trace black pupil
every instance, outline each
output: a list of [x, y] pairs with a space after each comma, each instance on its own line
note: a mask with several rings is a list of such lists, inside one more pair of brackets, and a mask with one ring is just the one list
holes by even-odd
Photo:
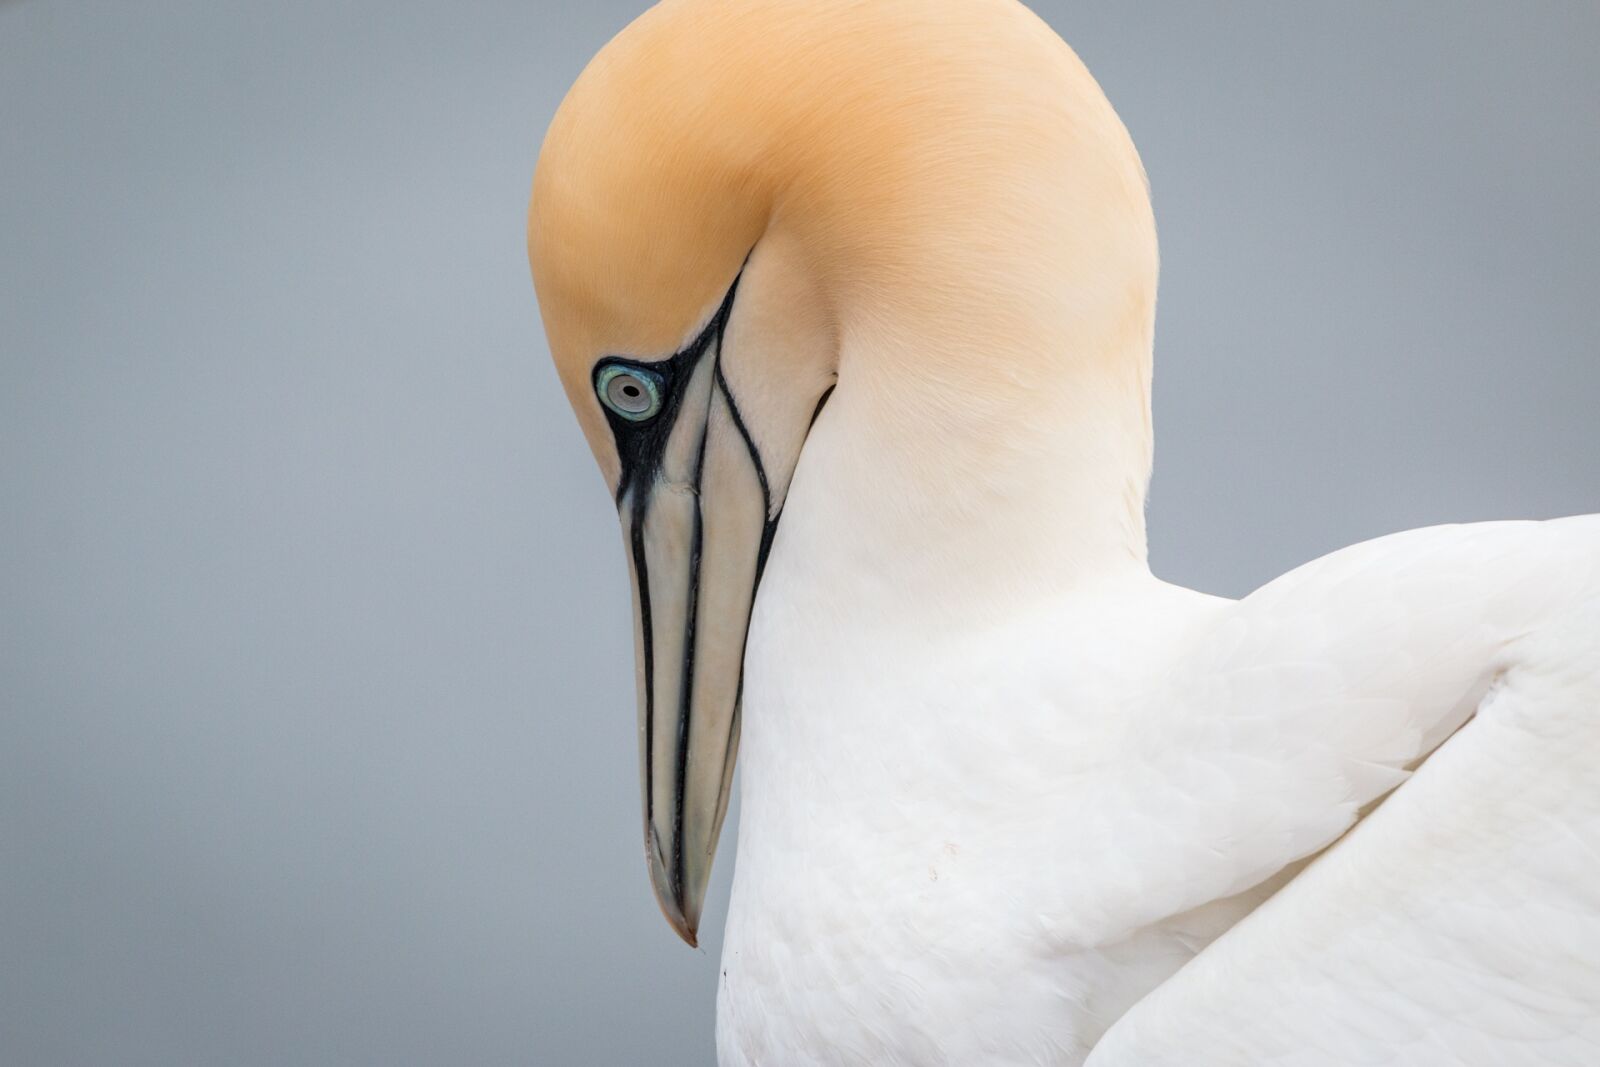
[[636, 385], [628, 384], [623, 387], [622, 391], [626, 397], [635, 398], [640, 395], [640, 390]]

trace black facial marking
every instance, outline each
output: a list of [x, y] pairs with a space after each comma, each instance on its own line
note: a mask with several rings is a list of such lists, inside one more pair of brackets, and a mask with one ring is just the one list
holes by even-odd
[[[645, 824], [654, 829], [654, 748], [655, 714], [653, 630], [644, 526], [650, 493], [657, 480], [668, 442], [681, 410], [682, 392], [698, 366], [715, 345], [711, 405], [722, 400], [754, 466], [762, 497], [763, 527], [755, 565], [750, 611], [771, 550], [781, 511], [774, 511], [771, 485], [762, 458], [721, 367], [722, 342], [738, 286], [737, 277], [710, 323], [687, 348], [665, 360], [643, 361], [611, 356], [596, 364], [592, 378], [597, 389], [601, 372], [614, 365], [643, 368], [660, 376], [660, 411], [642, 422], [623, 418], [602, 404], [619, 455], [621, 472], [616, 490], [617, 505], [628, 512], [631, 550], [638, 590], [644, 678]], [[680, 702], [683, 710], [675, 740], [677, 767], [672, 853], [667, 860], [674, 896], [681, 898], [685, 873], [684, 834], [686, 767], [692, 720], [700, 571], [703, 545], [703, 503], [698, 495], [694, 497]], [[702, 476], [710, 409], [696, 445], [692, 483], [697, 489]], [[730, 749], [738, 728], [743, 681], [742, 663], [729, 739]], [[834, 391], [832, 385], [820, 396], [811, 419], [813, 425]], [[637, 385], [624, 385], [623, 392], [630, 397], [643, 392]]]
[[[638, 421], [624, 418], [602, 403], [601, 407], [611, 428], [621, 463], [621, 476], [615, 493], [619, 506], [628, 489], [635, 485], [648, 485], [659, 470], [670, 434], [681, 406], [682, 387], [690, 378], [696, 365], [716, 337], [719, 316], [688, 348], [666, 360], [647, 362], [611, 356], [596, 364], [593, 382], [598, 393], [599, 374], [611, 366], [637, 367], [652, 372], [660, 377], [661, 408], [652, 418]], [[636, 386], [631, 386], [636, 393], [642, 391]]]
[[[634, 566], [639, 606], [644, 678], [645, 730], [647, 738], [653, 738], [654, 701], [653, 684], [654, 665], [653, 632], [646, 547], [644, 542], [642, 506], [635, 506], [633, 520], [630, 526], [630, 548]], [[645, 795], [647, 827], [653, 827], [653, 773], [648, 747], [645, 761]]]
[[819, 398], [808, 425], [808, 431], [815, 426], [815, 424], [823, 409], [833, 394], [837, 386], [836, 381], [826, 389]]
[[[684, 875], [683, 828], [685, 813], [686, 765], [693, 705], [693, 691], [698, 610], [698, 588], [703, 540], [703, 504], [697, 494], [694, 501], [694, 519], [690, 555], [689, 580], [684, 645], [684, 660], [680, 686], [680, 705], [684, 711], [680, 717], [676, 748], [676, 765], [678, 769], [675, 794], [672, 875], [675, 894], [681, 896]], [[699, 486], [703, 468], [708, 427], [703, 426], [700, 433], [693, 476], [694, 484]], [[720, 327], [718, 333], [718, 350], [720, 354]]]
[[[654, 827], [653, 759], [655, 719], [653, 628], [644, 526], [649, 494], [659, 472], [670, 435], [681, 408], [682, 388], [690, 379], [697, 364], [721, 338], [731, 311], [738, 285], [737, 277], [710, 323], [688, 347], [664, 361], [643, 361], [611, 356], [596, 363], [591, 380], [597, 393], [601, 372], [614, 365], [643, 368], [660, 376], [661, 410], [645, 421], [626, 420], [601, 403], [618, 452], [621, 470], [615, 497], [619, 508], [629, 508], [630, 547], [638, 590], [644, 676], [645, 724], [645, 814], [647, 827]], [[693, 678], [694, 651], [703, 520], [700, 501], [696, 497], [690, 568], [681, 701], [685, 710], [676, 740], [679, 769], [671, 865], [674, 895], [681, 896], [684, 867], [682, 851], [685, 777], [682, 772], [686, 763]], [[693, 479], [698, 486], [704, 456], [705, 431], [702, 426]]]

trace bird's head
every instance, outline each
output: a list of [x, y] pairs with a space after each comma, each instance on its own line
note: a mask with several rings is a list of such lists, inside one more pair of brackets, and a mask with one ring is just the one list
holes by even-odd
[[[736, 756], [745, 639], [757, 589], [803, 448], [835, 385], [906, 443], [911, 476], [939, 482], [940, 449], [911, 447], [910, 424], [944, 420], [944, 435], [1007, 451], [1003, 421], [1045, 427], [1072, 420], [1072, 383], [1094, 376], [1138, 394], [1148, 386], [1148, 360], [1125, 366], [1125, 349], [1147, 350], [1155, 280], [1155, 245], [1143, 175], [1125, 132], [1086, 70], [1050, 30], [1011, 0], [666, 0], [625, 29], [586, 68], [550, 125], [534, 180], [528, 239], [536, 290], [559, 375], [618, 507], [634, 589], [646, 857], [658, 901], [675, 930], [693, 945]], [[1073, 352], [1055, 352], [1064, 335], [1075, 339]], [[1001, 365], [979, 353], [1007, 350]]]

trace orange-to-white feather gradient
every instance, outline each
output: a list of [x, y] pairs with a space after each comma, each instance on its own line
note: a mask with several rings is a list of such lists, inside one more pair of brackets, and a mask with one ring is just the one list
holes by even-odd
[[[718, 1005], [718, 1054], [725, 1067], [749, 1065], [1580, 1064], [1600, 1063], [1600, 516], [1413, 531], [1334, 553], [1234, 603], [1163, 584], [1147, 566], [1142, 502], [1153, 456], [1149, 389], [1158, 256], [1145, 176], [1128, 135], [1081, 62], [1046, 26], [1013, 0], [667, 0], [630, 25], [583, 73], [550, 128], [535, 178], [528, 242], [540, 304], [563, 383], [618, 506], [635, 583], [646, 861], [668, 921], [692, 941], [737, 753], [743, 806]], [[650, 393], [607, 394], [615, 374]]]

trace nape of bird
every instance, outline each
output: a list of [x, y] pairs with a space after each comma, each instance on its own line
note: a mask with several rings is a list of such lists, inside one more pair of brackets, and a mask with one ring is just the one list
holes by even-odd
[[692, 945], [738, 753], [743, 806], [717, 1004], [719, 1061], [734, 1065], [1595, 1064], [1600, 1049], [1600, 517], [1419, 529], [1336, 552], [1233, 602], [1162, 583], [1148, 568], [1143, 503], [1152, 460], [1151, 374], [1158, 254], [1146, 178], [1129, 136], [1085, 67], [1047, 26], [1012, 0], [667, 0], [630, 25], [587, 67], [549, 127], [534, 183], [528, 242], [538, 296], [560, 378], [617, 504], [634, 588], [645, 855], [661, 911]]

